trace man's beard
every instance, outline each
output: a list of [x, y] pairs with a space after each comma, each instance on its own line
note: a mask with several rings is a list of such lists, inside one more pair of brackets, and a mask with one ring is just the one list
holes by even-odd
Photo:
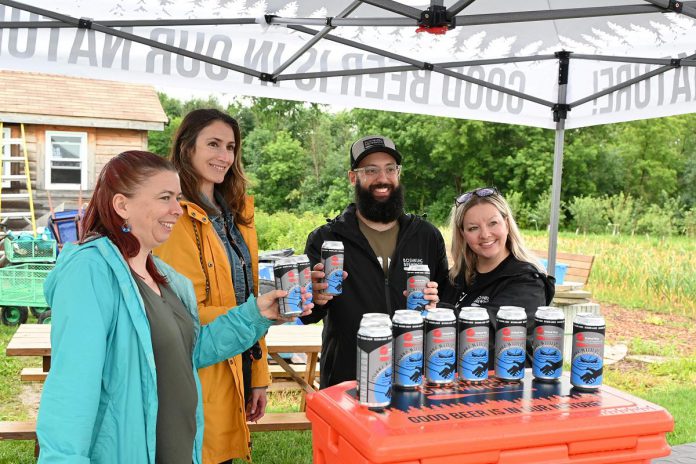
[[[358, 210], [364, 218], [371, 221], [385, 224], [393, 221], [400, 217], [403, 212], [404, 204], [404, 193], [401, 184], [395, 187], [390, 184], [376, 184], [372, 185], [368, 188], [363, 188], [358, 178], [355, 187], [355, 200]], [[380, 201], [374, 198], [373, 190], [381, 187], [388, 187], [392, 189], [388, 197], [384, 200]]]

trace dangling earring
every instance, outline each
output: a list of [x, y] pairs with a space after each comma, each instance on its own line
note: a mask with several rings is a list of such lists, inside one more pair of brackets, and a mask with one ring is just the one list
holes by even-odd
[[125, 233], [129, 233], [131, 232], [131, 228], [126, 220], [122, 226], [121, 227], [122, 232]]

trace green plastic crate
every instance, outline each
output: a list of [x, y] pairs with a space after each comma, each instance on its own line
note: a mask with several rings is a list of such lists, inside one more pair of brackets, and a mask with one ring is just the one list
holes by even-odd
[[4, 241], [4, 246], [5, 254], [9, 262], [14, 263], [47, 262], [54, 262], [56, 258], [57, 243], [56, 240], [43, 237], [34, 238], [33, 236], [21, 235], [16, 237], [7, 236]]
[[43, 285], [47, 275], [54, 268], [54, 264], [27, 263], [0, 268], [0, 306], [13, 306], [46, 307], [48, 306], [43, 293]]

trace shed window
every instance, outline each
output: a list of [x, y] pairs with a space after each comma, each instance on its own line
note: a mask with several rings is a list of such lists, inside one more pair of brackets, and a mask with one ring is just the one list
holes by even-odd
[[87, 188], [87, 134], [79, 132], [46, 131], [46, 187], [54, 189], [74, 189]]

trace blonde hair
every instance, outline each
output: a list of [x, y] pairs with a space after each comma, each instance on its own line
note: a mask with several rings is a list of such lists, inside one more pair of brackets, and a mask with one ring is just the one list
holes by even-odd
[[466, 284], [470, 286], [476, 273], [478, 257], [468, 245], [463, 236], [463, 222], [466, 212], [476, 205], [487, 203], [496, 207], [508, 226], [508, 235], [505, 246], [517, 260], [529, 263], [541, 273], [546, 274], [545, 270], [541, 264], [526, 247], [509, 205], [502, 195], [498, 193], [488, 196], [480, 197], [473, 193], [467, 202], [452, 207], [450, 218], [450, 227], [452, 232], [451, 253], [453, 265], [449, 272], [449, 278], [452, 284], [463, 269]]

